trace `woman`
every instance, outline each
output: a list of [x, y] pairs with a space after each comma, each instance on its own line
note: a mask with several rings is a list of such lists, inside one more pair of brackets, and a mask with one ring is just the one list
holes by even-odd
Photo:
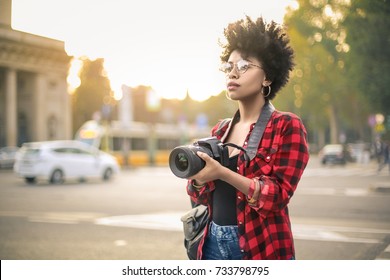
[[274, 22], [267, 24], [261, 17], [254, 21], [248, 18], [229, 24], [224, 33], [227, 42], [223, 46], [221, 70], [226, 74], [227, 95], [230, 99], [238, 102], [238, 111], [230, 122], [220, 122], [212, 130], [212, 134], [224, 143], [232, 143], [243, 148], [229, 147], [229, 166], [225, 167], [204, 153], [197, 153], [206, 163], [205, 168], [188, 180], [187, 191], [194, 202], [208, 205], [211, 221], [199, 246], [197, 259], [295, 259], [293, 239], [287, 205], [295, 190], [305, 168], [309, 157], [306, 139], [306, 131], [300, 119], [292, 113], [273, 111], [267, 124], [259, 145], [255, 149], [255, 156], [249, 159], [245, 151], [248, 147], [248, 142], [262, 110], [273, 108], [269, 102], [287, 82], [293, 66], [293, 51], [288, 44], [289, 40], [281, 27]]

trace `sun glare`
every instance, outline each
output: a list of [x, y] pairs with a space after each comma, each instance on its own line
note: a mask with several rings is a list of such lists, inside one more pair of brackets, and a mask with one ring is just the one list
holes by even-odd
[[77, 58], [75, 59], [76, 58], [72, 59], [68, 74], [67, 80], [69, 92], [72, 94], [77, 87], [79, 87], [81, 82], [79, 77], [78, 74], [79, 71], [82, 65], [82, 62], [78, 59]]

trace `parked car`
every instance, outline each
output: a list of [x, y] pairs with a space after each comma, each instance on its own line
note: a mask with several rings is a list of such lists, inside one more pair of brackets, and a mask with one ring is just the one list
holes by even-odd
[[18, 147], [8, 146], [9, 147], [4, 147], [0, 149], [0, 168], [12, 168], [15, 162], [16, 155], [19, 149]]
[[323, 165], [328, 164], [346, 164], [347, 158], [346, 152], [345, 151], [343, 145], [339, 144], [329, 144], [331, 145], [326, 145], [320, 150], [319, 155], [320, 160]]
[[91, 146], [77, 141], [72, 140], [68, 141], [56, 141], [36, 142], [24, 143], [18, 153], [14, 167], [14, 172], [19, 176], [24, 178], [27, 183], [34, 183], [39, 179], [43, 179], [56, 184], [61, 183], [69, 179], [76, 179], [83, 180], [94, 177], [99, 177], [105, 180], [110, 180], [114, 174], [119, 173], [119, 166], [115, 158], [109, 154], [101, 151]]

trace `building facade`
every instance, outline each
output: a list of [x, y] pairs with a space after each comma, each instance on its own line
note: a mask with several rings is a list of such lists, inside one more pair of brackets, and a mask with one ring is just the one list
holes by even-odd
[[25, 142], [64, 139], [72, 139], [71, 106], [67, 83], [67, 77], [72, 57], [67, 55], [64, 48], [64, 42], [11, 29], [11, 0], [0, 0], [0, 146], [19, 146]]

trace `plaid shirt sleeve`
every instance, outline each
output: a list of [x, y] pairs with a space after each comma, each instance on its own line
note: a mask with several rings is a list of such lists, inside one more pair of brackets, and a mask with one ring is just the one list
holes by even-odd
[[260, 169], [262, 172], [257, 174], [262, 182], [261, 193], [257, 205], [253, 207], [265, 219], [270, 211], [277, 212], [285, 208], [292, 197], [308, 161], [308, 152], [306, 140], [306, 131], [301, 121], [293, 114], [281, 114], [269, 124], [263, 136], [257, 156], [258, 159], [251, 163], [250, 167], [246, 171], [247, 175], [254, 174]]
[[239, 242], [244, 254], [244, 259], [290, 259], [295, 256], [293, 239], [287, 205], [292, 197], [309, 159], [308, 146], [306, 140], [306, 131], [300, 119], [293, 114], [275, 111], [266, 127], [255, 158], [246, 168], [244, 160], [238, 162], [238, 173], [250, 178], [258, 177], [262, 182], [261, 193], [256, 205], [249, 205], [246, 200], [241, 201], [237, 198], [237, 215], [239, 231]]

